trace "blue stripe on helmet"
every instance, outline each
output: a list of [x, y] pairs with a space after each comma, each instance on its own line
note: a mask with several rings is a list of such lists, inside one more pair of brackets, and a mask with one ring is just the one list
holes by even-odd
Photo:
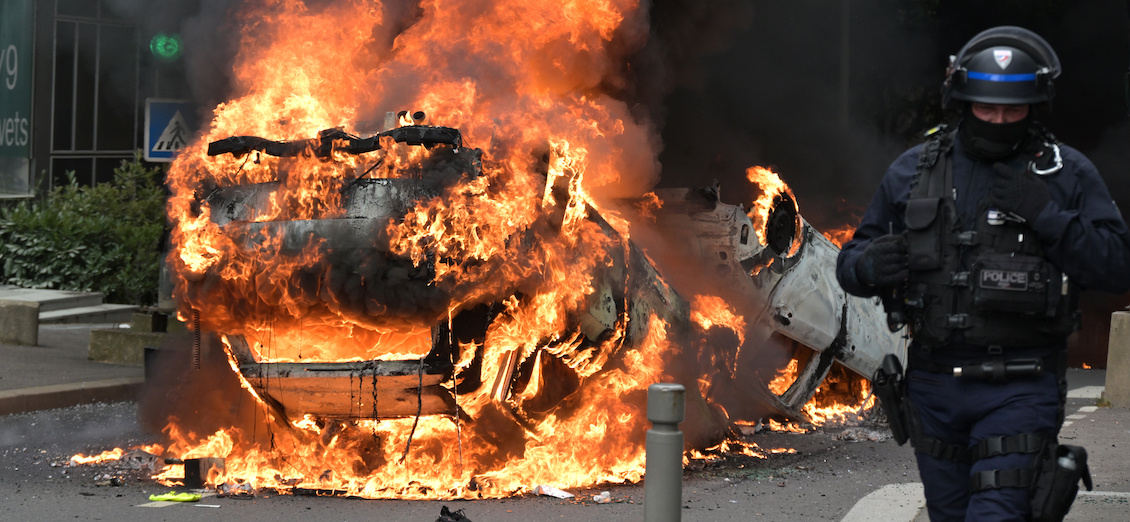
[[968, 71], [967, 75], [969, 79], [981, 80], [995, 82], [1011, 82], [1036, 81], [1036, 73], [1016, 74], [991, 74], [973, 71]]

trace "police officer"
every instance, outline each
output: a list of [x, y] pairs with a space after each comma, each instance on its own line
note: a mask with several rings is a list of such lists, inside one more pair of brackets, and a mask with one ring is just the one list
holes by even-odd
[[1078, 151], [1058, 142], [1036, 119], [1050, 108], [1060, 64], [1055, 52], [1039, 35], [1020, 27], [1001, 26], [977, 34], [952, 58], [943, 87], [943, 105], [961, 112], [957, 123], [931, 133], [926, 142], [905, 152], [890, 166], [859, 226], [837, 259], [837, 276], [844, 290], [857, 296], [881, 296], [895, 322], [906, 322], [911, 340], [907, 355], [906, 395], [913, 410], [910, 431], [931, 520], [1025, 520], [1030, 518], [1035, 461], [1055, 440], [1062, 423], [1066, 389], [1064, 374], [1066, 338], [1077, 326], [1076, 287], [1123, 293], [1130, 288], [1130, 232], [1094, 165]]

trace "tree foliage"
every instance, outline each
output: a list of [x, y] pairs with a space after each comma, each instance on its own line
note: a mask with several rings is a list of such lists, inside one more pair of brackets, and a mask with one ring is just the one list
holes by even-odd
[[164, 229], [165, 194], [161, 184], [162, 172], [160, 167], [147, 167], [138, 156], [132, 161], [125, 161], [115, 170], [113, 181], [89, 187], [78, 185], [72, 173], [68, 173], [69, 183], [55, 188], [41, 202], [26, 202], [0, 209], [0, 282], [31, 288], [101, 292], [108, 302], [148, 305], [156, 303], [160, 257], [159, 243]]

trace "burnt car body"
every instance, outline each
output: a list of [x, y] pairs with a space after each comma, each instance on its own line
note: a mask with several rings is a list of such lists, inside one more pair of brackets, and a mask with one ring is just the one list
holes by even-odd
[[[570, 308], [561, 333], [540, 339], [536, 345], [487, 353], [489, 327], [505, 313], [503, 303], [520, 307], [544, 274], [509, 279], [507, 287], [489, 290], [436, 276], [441, 255], [433, 252], [415, 260], [390, 248], [390, 227], [420, 205], [448, 196], [454, 184], [481, 175], [481, 151], [462, 146], [458, 131], [441, 127], [407, 126], [364, 139], [329, 130], [315, 140], [283, 143], [255, 137], [236, 137], [212, 143], [208, 154], [314, 155], [330, 162], [337, 153], [366, 154], [390, 143], [427, 147], [429, 164], [397, 179], [356, 176], [339, 186], [340, 211], [323, 218], [262, 220], [257, 217], [285, 180], [211, 188], [198, 193], [200, 204], [211, 208], [210, 221], [242, 249], [283, 259], [316, 249], [326, 260], [316, 271], [296, 271], [287, 288], [359, 325], [410, 332], [418, 353], [411, 358], [359, 357], [336, 361], [272, 360], [264, 355], [263, 341], [250, 340], [239, 332], [219, 332], [244, 382], [281, 417], [292, 421], [305, 415], [329, 419], [383, 419], [428, 415], [461, 415], [459, 396], [484, 392], [521, 424], [570, 400], [590, 375], [616, 363], [625, 350], [654, 334], [655, 317], [663, 322], [667, 338], [700, 355], [713, 349], [724, 353], [713, 364], [722, 369], [719, 385], [700, 391], [707, 402], [725, 404], [735, 389], [743, 396], [729, 403], [750, 403], [749, 411], [764, 411], [798, 419], [806, 418], [802, 406], [811, 398], [835, 362], [869, 378], [886, 354], [903, 351], [901, 340], [889, 331], [878, 303], [846, 295], [834, 280], [834, 261], [839, 249], [801, 218], [790, 196], [779, 197], [764, 224], [755, 224], [742, 206], [722, 203], [718, 187], [658, 190], [663, 206], [650, 220], [647, 232], [626, 237], [591, 205], [582, 212], [586, 226], [599, 233], [600, 262], [589, 268], [591, 287], [582, 302]], [[694, 291], [694, 281], [675, 284], [663, 271], [660, 252], [675, 244], [681, 261], [701, 267], [703, 288], [715, 289], [746, 316], [751, 325], [740, 343], [707, 342], [692, 319], [688, 293]], [[267, 298], [233, 295], [226, 290], [222, 263], [186, 283], [185, 292], [196, 302], [221, 296], [240, 321], [263, 323]], [[775, 360], [799, 360], [798, 371], [784, 391], [772, 392], [768, 383], [781, 372], [778, 364], [758, 364], [771, 351]], [[522, 229], [507, 244], [510, 255], [535, 256], [543, 246], [538, 234]], [[565, 209], [548, 207], [530, 228], [551, 232], [564, 226]], [[490, 260], [475, 268], [489, 274]], [[550, 185], [564, 199], [564, 187]]]

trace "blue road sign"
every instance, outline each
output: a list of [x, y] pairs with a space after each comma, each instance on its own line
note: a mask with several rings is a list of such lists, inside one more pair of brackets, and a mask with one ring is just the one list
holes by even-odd
[[192, 105], [185, 100], [165, 99], [146, 99], [145, 122], [145, 139], [146, 147], [144, 156], [147, 161], [158, 162], [171, 162], [177, 151], [187, 145], [192, 136], [193, 130], [191, 124], [194, 114]]

